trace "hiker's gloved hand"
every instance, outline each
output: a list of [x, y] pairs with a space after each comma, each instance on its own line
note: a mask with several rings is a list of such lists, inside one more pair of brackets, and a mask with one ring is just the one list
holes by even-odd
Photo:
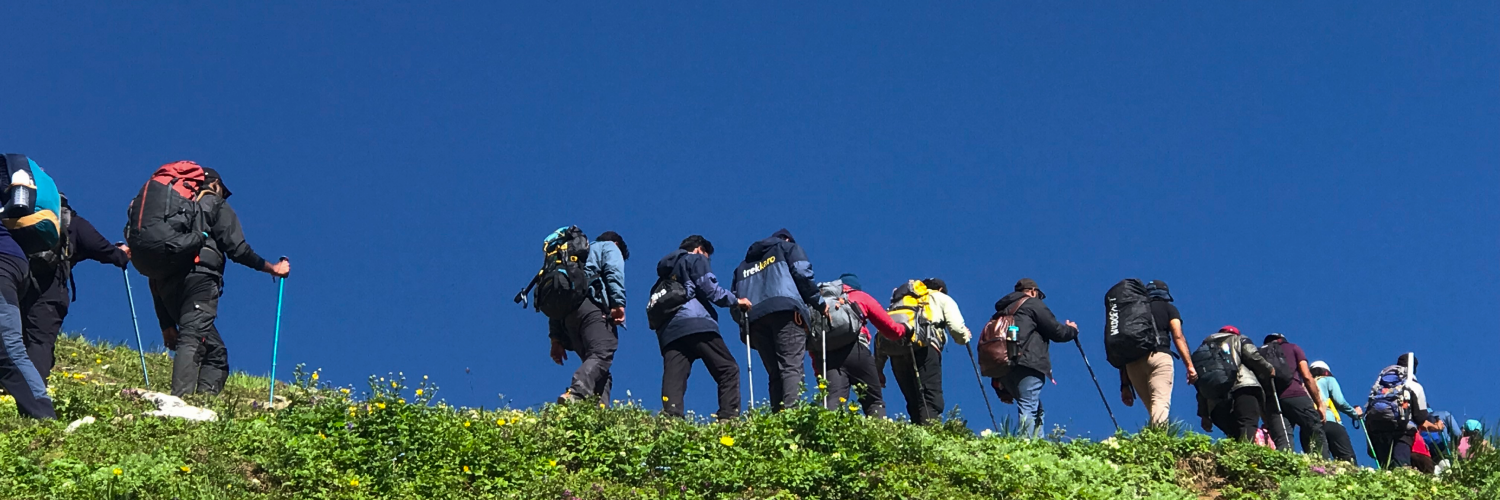
[[175, 327], [170, 327], [162, 329], [163, 343], [169, 350], [175, 351], [177, 347], [179, 334]]
[[558, 365], [562, 365], [567, 358], [566, 350], [563, 347], [556, 339], [553, 339], [551, 343], [550, 354], [551, 359]]
[[1132, 388], [1128, 387], [1121, 388], [1121, 399], [1124, 405], [1132, 408], [1136, 398], [1136, 396]]

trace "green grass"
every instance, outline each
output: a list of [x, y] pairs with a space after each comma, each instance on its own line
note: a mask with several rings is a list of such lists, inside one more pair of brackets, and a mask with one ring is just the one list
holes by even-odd
[[[436, 399], [439, 389], [426, 379], [409, 383], [400, 376], [372, 377], [363, 389], [347, 392], [314, 381], [314, 375], [297, 370], [296, 380], [277, 388], [292, 404], [276, 412], [264, 410], [265, 379], [237, 374], [221, 397], [194, 399], [220, 412], [219, 422], [193, 423], [140, 416], [150, 405], [121, 398], [120, 389], [140, 386], [139, 357], [134, 350], [67, 337], [58, 343], [59, 369], [51, 375], [60, 416], [54, 423], [18, 418], [11, 403], [0, 403], [0, 498], [401, 498], [694, 499], [698, 498], [955, 499], [1274, 498], [1317, 499], [1396, 498], [1427, 499], [1500, 498], [1500, 454], [1492, 453], [1461, 464], [1441, 480], [1406, 471], [1376, 472], [1231, 442], [1216, 442], [1181, 428], [1116, 436], [1101, 442], [1068, 439], [1060, 433], [1045, 441], [975, 435], [960, 422], [926, 427], [860, 417], [852, 412], [801, 407], [778, 414], [755, 412], [729, 423], [688, 422], [658, 417], [634, 403], [545, 405], [537, 409], [479, 410], [447, 406]], [[169, 369], [165, 353], [150, 353], [154, 389], [164, 390]], [[69, 435], [62, 431], [69, 421], [88, 415], [100, 420]]]

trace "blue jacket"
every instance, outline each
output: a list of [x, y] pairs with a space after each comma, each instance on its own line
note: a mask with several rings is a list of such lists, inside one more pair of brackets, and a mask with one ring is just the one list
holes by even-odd
[[678, 249], [660, 260], [657, 265], [658, 278], [675, 275], [681, 280], [687, 290], [689, 300], [657, 333], [660, 345], [664, 350], [668, 344], [685, 336], [701, 333], [718, 333], [718, 316], [714, 306], [729, 308], [739, 300], [732, 292], [721, 287], [712, 271], [710, 260], [705, 256]]
[[747, 319], [752, 322], [772, 313], [790, 311], [795, 311], [806, 318], [808, 306], [819, 306], [822, 301], [817, 289], [811, 264], [800, 246], [774, 236], [751, 244], [744, 261], [737, 268], [733, 277], [732, 290], [736, 296], [749, 299], [753, 304]]
[[626, 307], [626, 298], [624, 260], [616, 244], [611, 241], [597, 241], [591, 242], [585, 268], [589, 277], [589, 298], [607, 313], [609, 309], [616, 307]]

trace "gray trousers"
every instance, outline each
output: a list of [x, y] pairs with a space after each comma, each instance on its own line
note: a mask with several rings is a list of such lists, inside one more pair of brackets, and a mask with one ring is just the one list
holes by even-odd
[[597, 396], [601, 402], [608, 401], [612, 386], [612, 376], [610, 370], [618, 345], [618, 339], [615, 329], [610, 326], [602, 310], [592, 302], [585, 300], [583, 304], [571, 314], [561, 320], [561, 328], [567, 348], [575, 352], [581, 360], [580, 366], [574, 373], [568, 390], [571, 394], [582, 397]]
[[217, 307], [222, 292], [221, 277], [206, 273], [189, 272], [185, 276], [163, 280], [152, 280], [150, 286], [159, 316], [164, 315], [163, 324], [175, 324], [178, 331], [178, 337], [171, 381], [171, 394], [178, 396], [190, 393], [219, 394], [222, 390], [229, 374], [227, 349], [216, 327]]
[[772, 411], [779, 411], [789, 406], [795, 405], [800, 398], [801, 385], [804, 379], [804, 358], [806, 349], [807, 335], [805, 328], [794, 321], [796, 314], [793, 310], [768, 314], [750, 323], [750, 340], [752, 348], [760, 352], [763, 365], [768, 373], [770, 401]]

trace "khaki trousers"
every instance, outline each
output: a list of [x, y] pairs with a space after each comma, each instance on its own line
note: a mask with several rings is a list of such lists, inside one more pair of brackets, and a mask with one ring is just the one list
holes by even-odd
[[1148, 356], [1127, 365], [1126, 372], [1135, 391], [1140, 397], [1149, 412], [1151, 425], [1164, 425], [1168, 423], [1174, 377], [1174, 359], [1169, 353], [1153, 352]]

